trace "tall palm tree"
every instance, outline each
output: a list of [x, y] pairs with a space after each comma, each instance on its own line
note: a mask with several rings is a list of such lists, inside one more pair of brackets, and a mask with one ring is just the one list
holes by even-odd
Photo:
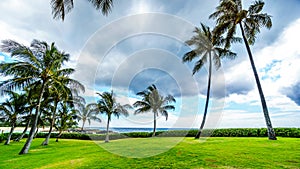
[[30, 132], [25, 144], [19, 154], [24, 154], [28, 153], [37, 125], [40, 114], [41, 103], [43, 99], [43, 95], [46, 89], [50, 84], [50, 83], [55, 81], [59, 81], [55, 75], [60, 74], [69, 74], [75, 70], [71, 69], [62, 69], [63, 63], [69, 60], [69, 54], [59, 51], [53, 43], [49, 45], [45, 42], [33, 40], [30, 47], [25, 46], [11, 40], [2, 40], [1, 50], [7, 53], [11, 53], [11, 57], [15, 57], [19, 59], [11, 63], [0, 63], [0, 72], [2, 75], [11, 77], [11, 78], [0, 83], [0, 94], [3, 95], [3, 90], [7, 90], [10, 91], [18, 89], [21, 90], [29, 86], [33, 86], [35, 88], [39, 88], [38, 95], [37, 103], [33, 120]]
[[249, 6], [248, 10], [243, 9], [242, 0], [221, 0], [219, 5], [214, 13], [210, 15], [210, 18], [216, 19], [217, 24], [214, 30], [215, 33], [220, 35], [222, 34], [226, 34], [225, 48], [230, 48], [231, 44], [231, 39], [236, 33], [237, 26], [239, 27], [242, 34], [242, 36], [249, 58], [254, 75], [259, 93], [263, 111], [266, 123], [268, 130], [268, 136], [270, 140], [277, 140], [275, 133], [274, 129], [273, 129], [266, 102], [260, 82], [259, 78], [254, 61], [250, 46], [254, 44], [256, 37], [257, 33], [259, 33], [261, 27], [265, 27], [269, 29], [273, 26], [272, 25], [271, 16], [266, 13], [262, 13], [263, 8], [265, 3], [260, 0], [255, 1], [252, 5]]
[[91, 106], [93, 110], [91, 111], [96, 111], [106, 115], [107, 117], [106, 137], [105, 140], [106, 143], [109, 142], [109, 125], [112, 118], [112, 116], [116, 116], [118, 118], [122, 115], [126, 116], [127, 117], [129, 115], [128, 110], [129, 108], [130, 110], [131, 106], [127, 104], [126, 105], [122, 105], [116, 101], [115, 95], [114, 94], [113, 91], [110, 92], [96, 93], [100, 96], [100, 100], [97, 103], [89, 105]]
[[90, 103], [92, 104], [86, 104], [88, 105], [82, 104], [81, 103], [78, 107], [77, 112], [77, 119], [82, 121], [82, 125], [81, 130], [82, 132], [87, 121], [90, 126], [92, 120], [95, 121], [101, 122], [101, 120], [98, 116], [97, 118], [97, 111], [94, 111], [93, 108], [95, 106], [94, 103]]
[[6, 142], [5, 141], [5, 145], [9, 145], [10, 144], [10, 140], [14, 130], [17, 124], [17, 120], [18, 120], [20, 115], [24, 113], [25, 113], [27, 104], [27, 98], [25, 94], [19, 94], [15, 92], [9, 91], [7, 91], [7, 92], [10, 97], [10, 99], [8, 99], [4, 102], [0, 104], [0, 111], [4, 116], [4, 120], [10, 124], [11, 128], [11, 129]]
[[152, 111], [153, 112], [154, 120], [153, 136], [155, 136], [156, 130], [156, 122], [158, 114], [159, 113], [163, 116], [165, 116], [167, 121], [168, 117], [168, 111], [171, 110], [175, 110], [175, 106], [169, 104], [171, 103], [175, 103], [176, 101], [174, 97], [170, 95], [163, 97], [158, 91], [155, 85], [153, 84], [152, 84], [145, 90], [141, 92], [138, 92], [137, 95], [142, 97], [142, 99], [141, 101], [137, 101], [132, 105], [137, 108], [139, 109], [135, 110], [135, 114], [138, 114]]
[[[190, 46], [194, 46], [196, 48], [186, 53], [183, 57], [183, 62], [190, 62], [199, 57], [199, 59], [195, 64], [193, 70], [193, 75], [197, 72], [203, 67], [206, 62], [208, 62], [209, 66], [208, 77], [208, 82], [207, 93], [204, 112], [201, 124], [199, 130], [196, 135], [195, 138], [199, 138], [202, 132], [203, 128], [205, 124], [208, 108], [210, 95], [211, 81], [212, 69], [213, 65], [217, 71], [221, 66], [221, 59], [222, 57], [226, 57], [232, 59], [236, 56], [236, 54], [228, 50], [224, 49], [220, 46], [224, 40], [222, 36], [216, 36], [211, 32], [210, 28], [205, 25], [201, 23], [201, 28], [196, 27], [194, 31], [195, 35], [189, 40], [185, 42]], [[239, 39], [234, 37], [233, 41], [238, 41]]]
[[[71, 11], [74, 7], [74, 0], [51, 0], [51, 4], [53, 17], [55, 19], [62, 19], [62, 21], [64, 21], [65, 15]], [[87, 1], [91, 2], [96, 9], [101, 11], [103, 15], [108, 15], [108, 14], [111, 10], [113, 6], [113, 0], [89, 0]]]

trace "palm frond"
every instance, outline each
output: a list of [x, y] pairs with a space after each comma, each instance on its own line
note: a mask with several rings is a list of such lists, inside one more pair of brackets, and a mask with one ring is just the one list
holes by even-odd
[[192, 73], [193, 75], [200, 70], [203, 66], [205, 62], [204, 63], [203, 59], [201, 59], [197, 61], [194, 66]]
[[259, 0], [258, 0], [253, 3], [255, 4], [250, 5], [248, 10], [250, 15], [260, 13], [262, 10], [265, 4], [263, 1]]
[[52, 12], [54, 20], [55, 19], [62, 19], [62, 21], [64, 21], [65, 15], [70, 12], [73, 8], [74, 7], [73, 0], [51, 0]]
[[87, 0], [92, 3], [94, 7], [98, 10], [102, 10], [101, 11], [103, 15], [108, 15], [109, 12], [111, 12], [113, 5], [113, 0]]

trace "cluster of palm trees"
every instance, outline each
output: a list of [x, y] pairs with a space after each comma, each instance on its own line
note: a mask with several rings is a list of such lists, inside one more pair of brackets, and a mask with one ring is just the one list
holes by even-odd
[[[15, 128], [21, 120], [26, 126], [22, 134], [17, 140], [23, 139], [22, 138], [30, 126], [30, 131], [27, 140], [19, 154], [24, 154], [28, 153], [31, 143], [39, 128], [47, 123], [50, 127], [49, 133], [42, 144], [47, 146], [52, 131], [54, 127], [59, 131], [59, 136], [69, 127], [76, 124], [76, 118], [82, 120], [82, 131], [86, 122], [92, 120], [101, 121], [97, 114], [101, 113], [107, 115], [107, 132], [105, 142], [109, 141], [108, 129], [112, 116], [128, 115], [128, 109], [133, 108], [129, 105], [122, 105], [116, 101], [113, 91], [109, 92], [97, 93], [101, 98], [97, 103], [93, 103], [86, 105], [84, 99], [78, 95], [80, 92], [84, 92], [84, 86], [79, 82], [69, 77], [76, 71], [71, 68], [65, 68], [64, 65], [69, 59], [70, 55], [58, 50], [54, 43], [48, 44], [42, 41], [34, 40], [29, 47], [23, 45], [11, 40], [5, 40], [0, 47], [3, 52], [10, 53], [12, 58], [16, 58], [12, 63], [0, 63], [0, 71], [1, 75], [9, 78], [0, 83], [0, 95], [8, 95], [11, 97], [1, 104], [0, 109], [2, 114], [1, 119], [10, 124], [11, 130], [8, 139], [5, 144], [9, 144], [10, 138]], [[185, 43], [195, 48], [183, 56], [183, 62], [190, 62], [199, 57], [199, 60], [194, 63], [193, 75], [200, 70], [207, 61], [209, 65], [207, 95], [202, 122], [195, 138], [199, 138], [204, 126], [208, 110], [212, 71], [213, 65], [217, 70], [221, 65], [221, 58], [228, 58], [232, 59], [236, 57], [236, 53], [230, 51], [232, 43], [243, 41], [246, 47], [258, 89], [267, 126], [269, 139], [276, 140], [276, 136], [271, 123], [266, 102], [255, 65], [250, 47], [255, 42], [256, 36], [260, 31], [261, 26], [270, 29], [272, 25], [271, 16], [262, 12], [264, 6], [264, 2], [260, 0], [255, 1], [247, 10], [242, 8], [242, 0], [220, 0], [220, 3], [215, 12], [208, 17], [216, 20], [216, 24], [213, 30], [201, 23], [201, 27], [195, 29], [195, 35]], [[175, 102], [174, 96], [169, 95], [165, 97], [160, 95], [155, 85], [151, 85], [144, 91], [137, 93], [143, 99], [134, 103], [133, 107], [136, 107], [135, 114], [152, 111], [154, 116], [154, 126], [153, 135], [155, 135], [156, 124], [156, 120], [158, 113], [168, 118], [168, 110], [174, 110], [175, 108], [171, 103]], [[51, 0], [53, 17], [64, 20], [65, 14], [69, 12], [73, 7], [73, 0], [64, 1], [60, 0]], [[89, 0], [96, 8], [101, 10], [106, 16], [113, 6], [113, 0]], [[236, 37], [237, 27], [240, 29], [242, 38]]]
[[[216, 27], [210, 32], [210, 28], [201, 23], [201, 27], [194, 30], [195, 34], [190, 40], [186, 41], [187, 44], [194, 47], [194, 49], [184, 55], [183, 62], [190, 62], [199, 56], [199, 60], [195, 64], [193, 71], [193, 75], [200, 70], [207, 61], [209, 65], [207, 94], [203, 118], [198, 132], [195, 138], [199, 138], [205, 123], [209, 101], [211, 80], [212, 66], [214, 65], [217, 70], [221, 65], [221, 60], [223, 57], [233, 59], [236, 55], [236, 53], [230, 51], [232, 43], [240, 42], [243, 40], [248, 54], [256, 82], [260, 97], [264, 115], [268, 131], [268, 136], [270, 140], [276, 140], [276, 136], [272, 126], [266, 102], [255, 65], [250, 47], [255, 42], [256, 36], [260, 31], [261, 27], [271, 28], [272, 26], [271, 16], [262, 12], [265, 3], [260, 0], [255, 1], [252, 5], [249, 6], [248, 10], [242, 8], [242, 0], [220, 0], [220, 4], [216, 7], [216, 11], [208, 17], [216, 20]], [[235, 37], [237, 29], [239, 26], [243, 38]]]
[[[84, 92], [85, 87], [78, 81], [69, 77], [75, 70], [71, 68], [65, 68], [63, 64], [69, 60], [69, 54], [59, 51], [54, 43], [50, 45], [42, 41], [34, 40], [29, 47], [23, 45], [11, 40], [4, 40], [0, 48], [3, 52], [10, 53], [12, 58], [16, 58], [13, 62], [7, 63], [0, 63], [0, 74], [8, 78], [0, 83], [1, 95], [8, 95], [9, 99], [0, 104], [0, 120], [7, 122], [11, 126], [11, 130], [5, 143], [7, 145], [10, 143], [11, 137], [16, 126], [25, 123], [26, 126], [23, 132], [15, 141], [21, 140], [30, 126], [30, 130], [27, 140], [19, 154], [24, 154], [28, 153], [32, 141], [38, 132], [39, 127], [50, 126], [49, 130], [42, 145], [48, 145], [51, 134], [54, 127], [58, 132], [57, 141], [64, 131], [73, 126], [77, 125], [77, 120], [82, 120], [82, 131], [87, 120], [89, 122], [92, 120], [102, 122], [98, 115], [104, 113], [107, 117], [107, 126], [105, 142], [109, 142], [109, 125], [113, 116], [118, 117], [122, 115], [129, 116], [128, 109], [133, 108], [129, 104], [123, 105], [117, 102], [113, 91], [109, 92], [97, 93], [101, 99], [96, 103], [91, 103], [86, 105], [84, 97], [79, 96], [79, 92]], [[175, 106], [169, 104], [175, 101], [174, 97], [170, 95], [163, 97], [158, 91], [155, 85], [151, 85], [144, 91], [136, 93], [143, 98], [132, 105], [137, 108], [135, 114], [153, 111], [154, 115], [154, 134], [155, 136], [156, 118], [159, 113], [168, 118], [168, 110], [175, 110]]]
[[[242, 0], [220, 0], [215, 12], [208, 17], [211, 19], [216, 19], [216, 25], [212, 32], [208, 27], [201, 23], [201, 28], [196, 28], [195, 31], [196, 35], [186, 42], [188, 45], [195, 46], [197, 48], [185, 54], [183, 58], [183, 62], [190, 62], [198, 56], [201, 56], [199, 60], [195, 63], [193, 74], [199, 71], [208, 60], [209, 64], [209, 72], [207, 94], [203, 118], [196, 138], [199, 138], [205, 123], [209, 101], [212, 67], [213, 60], [215, 68], [217, 69], [221, 66], [220, 61], [223, 57], [232, 59], [237, 55], [229, 50], [232, 43], [244, 41], [254, 75], [261, 101], [263, 111], [268, 131], [269, 139], [276, 140], [276, 136], [272, 126], [266, 102], [255, 65], [250, 47], [255, 42], [256, 36], [260, 31], [261, 27], [271, 28], [272, 26], [271, 16], [262, 12], [265, 3], [261, 0], [256, 0], [253, 4], [249, 6], [248, 10], [242, 8]], [[63, 0], [51, 0], [53, 18], [64, 20], [65, 14], [71, 11], [73, 7], [73, 0], [61, 1]], [[113, 0], [89, 0], [97, 10], [101, 10], [102, 14], [107, 15], [113, 6]], [[239, 27], [242, 35], [242, 39], [235, 37], [237, 27]], [[225, 34], [225, 37], [221, 36]]]
[[[12, 106], [2, 104], [1, 111], [2, 109], [6, 116], [9, 114], [9, 110], [14, 113], [15, 119], [17, 119], [18, 114], [23, 113], [27, 113], [27, 123], [31, 128], [26, 142], [21, 150], [20, 154], [24, 154], [28, 152], [32, 141], [39, 125], [43, 125], [43, 119], [49, 119], [51, 129], [49, 133], [50, 134], [55, 122], [57, 112], [60, 112], [60, 119], [62, 119], [66, 116], [73, 116], [69, 111], [62, 108], [66, 105], [73, 106], [72, 97], [80, 91], [84, 91], [84, 86], [79, 82], [69, 77], [75, 70], [71, 68], [64, 68], [63, 64], [69, 60], [69, 54], [67, 54], [58, 50], [54, 43], [50, 44], [50, 45], [42, 41], [34, 40], [29, 47], [23, 45], [11, 40], [4, 40], [1, 46], [1, 50], [4, 52], [10, 53], [12, 58], [16, 58], [12, 63], [0, 63], [0, 73], [9, 79], [0, 82], [1, 96], [8, 92], [12, 95], [19, 95], [11, 92], [12, 91], [17, 91], [23, 97], [11, 97], [8, 101]], [[17, 121], [17, 120], [11, 120], [12, 131]], [[20, 103], [24, 108], [20, 110], [20, 106], [15, 103]], [[55, 125], [58, 126], [63, 129], [64, 125]], [[47, 140], [45, 140], [45, 144], [47, 144]], [[65, 123], [64, 121], [59, 124]], [[50, 114], [46, 112], [52, 112]]]

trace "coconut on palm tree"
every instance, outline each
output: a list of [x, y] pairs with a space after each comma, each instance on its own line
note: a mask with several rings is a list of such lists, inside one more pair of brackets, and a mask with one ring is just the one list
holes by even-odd
[[240, 28], [242, 36], [249, 58], [254, 75], [257, 86], [259, 93], [263, 111], [266, 123], [268, 130], [268, 136], [270, 140], [276, 140], [276, 136], [271, 121], [262, 88], [256, 68], [250, 46], [254, 44], [256, 37], [256, 35], [260, 32], [260, 28], [263, 27], [270, 29], [272, 26], [271, 16], [266, 13], [262, 12], [265, 3], [260, 0], [255, 1], [252, 5], [249, 6], [248, 10], [243, 9], [242, 0], [221, 0], [219, 5], [214, 13], [210, 15], [210, 18], [216, 19], [217, 24], [214, 31], [217, 35], [226, 34], [225, 43], [225, 48], [230, 48], [231, 44], [232, 37], [236, 34], [236, 29]]
[[0, 114], [2, 114], [4, 118], [3, 120], [9, 123], [11, 128], [10, 132], [7, 139], [5, 143], [5, 145], [9, 145], [10, 144], [10, 140], [14, 130], [17, 124], [18, 119], [19, 119], [21, 114], [24, 114], [27, 108], [27, 98], [25, 94], [19, 94], [15, 92], [10, 91], [6, 91], [10, 97], [10, 99], [8, 99], [4, 102], [0, 104]]
[[123, 105], [117, 102], [114, 94], [112, 90], [111, 92], [96, 93], [100, 96], [100, 100], [98, 100], [98, 102], [91, 105], [93, 110], [91, 111], [96, 111], [107, 116], [107, 120], [106, 133], [105, 142], [109, 142], [109, 127], [112, 117], [112, 116], [116, 116], [118, 118], [122, 115], [127, 116], [129, 115], [128, 110], [129, 108], [130, 110], [131, 106], [127, 104]]
[[0, 94], [4, 95], [2, 91], [6, 90], [10, 91], [15, 90], [22, 90], [29, 86], [38, 89], [38, 97], [34, 117], [32, 121], [31, 129], [28, 136], [27, 140], [19, 154], [24, 154], [28, 153], [31, 143], [35, 133], [40, 115], [41, 104], [43, 100], [43, 96], [46, 89], [52, 83], [56, 82], [61, 80], [56, 76], [59, 74], [69, 74], [73, 69], [63, 69], [62, 66], [65, 62], [69, 60], [69, 54], [59, 51], [54, 44], [48, 45], [46, 42], [35, 40], [31, 43], [30, 47], [28, 47], [11, 40], [2, 41], [1, 49], [3, 52], [10, 53], [11, 57], [15, 57], [19, 59], [14, 62], [10, 63], [0, 63], [0, 73], [5, 76], [12, 77], [0, 83]]
[[[65, 15], [71, 11], [74, 7], [74, 0], [51, 0], [51, 4], [52, 10], [53, 18], [58, 19], [62, 19], [64, 22]], [[113, 0], [89, 0], [87, 1], [91, 2], [96, 9], [101, 11], [103, 15], [107, 15], [111, 10], [111, 9], [113, 6]]]
[[[223, 49], [221, 46], [224, 39], [220, 36], [216, 36], [211, 32], [210, 28], [205, 25], [201, 23], [201, 28], [196, 27], [194, 31], [195, 35], [191, 39], [185, 42], [190, 46], [195, 48], [183, 56], [183, 62], [190, 62], [196, 59], [200, 58], [195, 64], [193, 70], [193, 75], [201, 69], [207, 61], [209, 66], [208, 71], [208, 82], [206, 99], [203, 117], [199, 130], [195, 137], [195, 138], [199, 138], [202, 132], [203, 128], [205, 124], [208, 108], [210, 95], [211, 81], [212, 69], [213, 65], [217, 70], [221, 67], [221, 58], [226, 57], [232, 59], [236, 56], [236, 54], [226, 49]], [[238, 41], [240, 39], [234, 38], [235, 41]]]
[[137, 101], [132, 105], [137, 108], [139, 109], [135, 110], [135, 114], [150, 112], [152, 111], [154, 120], [153, 135], [151, 136], [155, 136], [156, 130], [156, 125], [157, 117], [160, 113], [161, 115], [166, 117], [166, 121], [168, 118], [168, 111], [171, 110], [175, 110], [175, 106], [171, 105], [171, 103], [175, 103], [176, 101], [174, 97], [170, 95], [169, 95], [165, 97], [160, 94], [154, 84], [152, 84], [145, 90], [137, 93], [137, 95], [142, 97], [142, 100], [138, 101]]

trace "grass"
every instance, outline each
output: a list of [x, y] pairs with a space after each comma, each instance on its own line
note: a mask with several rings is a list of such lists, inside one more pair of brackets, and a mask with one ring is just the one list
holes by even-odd
[[19, 143], [13, 141], [10, 146], [0, 145], [0, 168], [74, 168], [198, 168], [222, 168], [226, 169], [235, 168], [300, 168], [300, 138], [280, 138], [276, 141], [270, 141], [265, 138], [209, 138], [205, 140], [196, 140], [192, 138], [176, 138], [168, 137], [166, 138], [154, 138], [148, 139], [142, 138], [115, 140], [109, 143], [97, 142], [82, 140], [61, 140], [57, 143], [53, 138], [48, 146], [39, 146], [44, 139], [36, 139], [34, 140], [29, 154], [20, 156], [18, 154], [25, 140]]

